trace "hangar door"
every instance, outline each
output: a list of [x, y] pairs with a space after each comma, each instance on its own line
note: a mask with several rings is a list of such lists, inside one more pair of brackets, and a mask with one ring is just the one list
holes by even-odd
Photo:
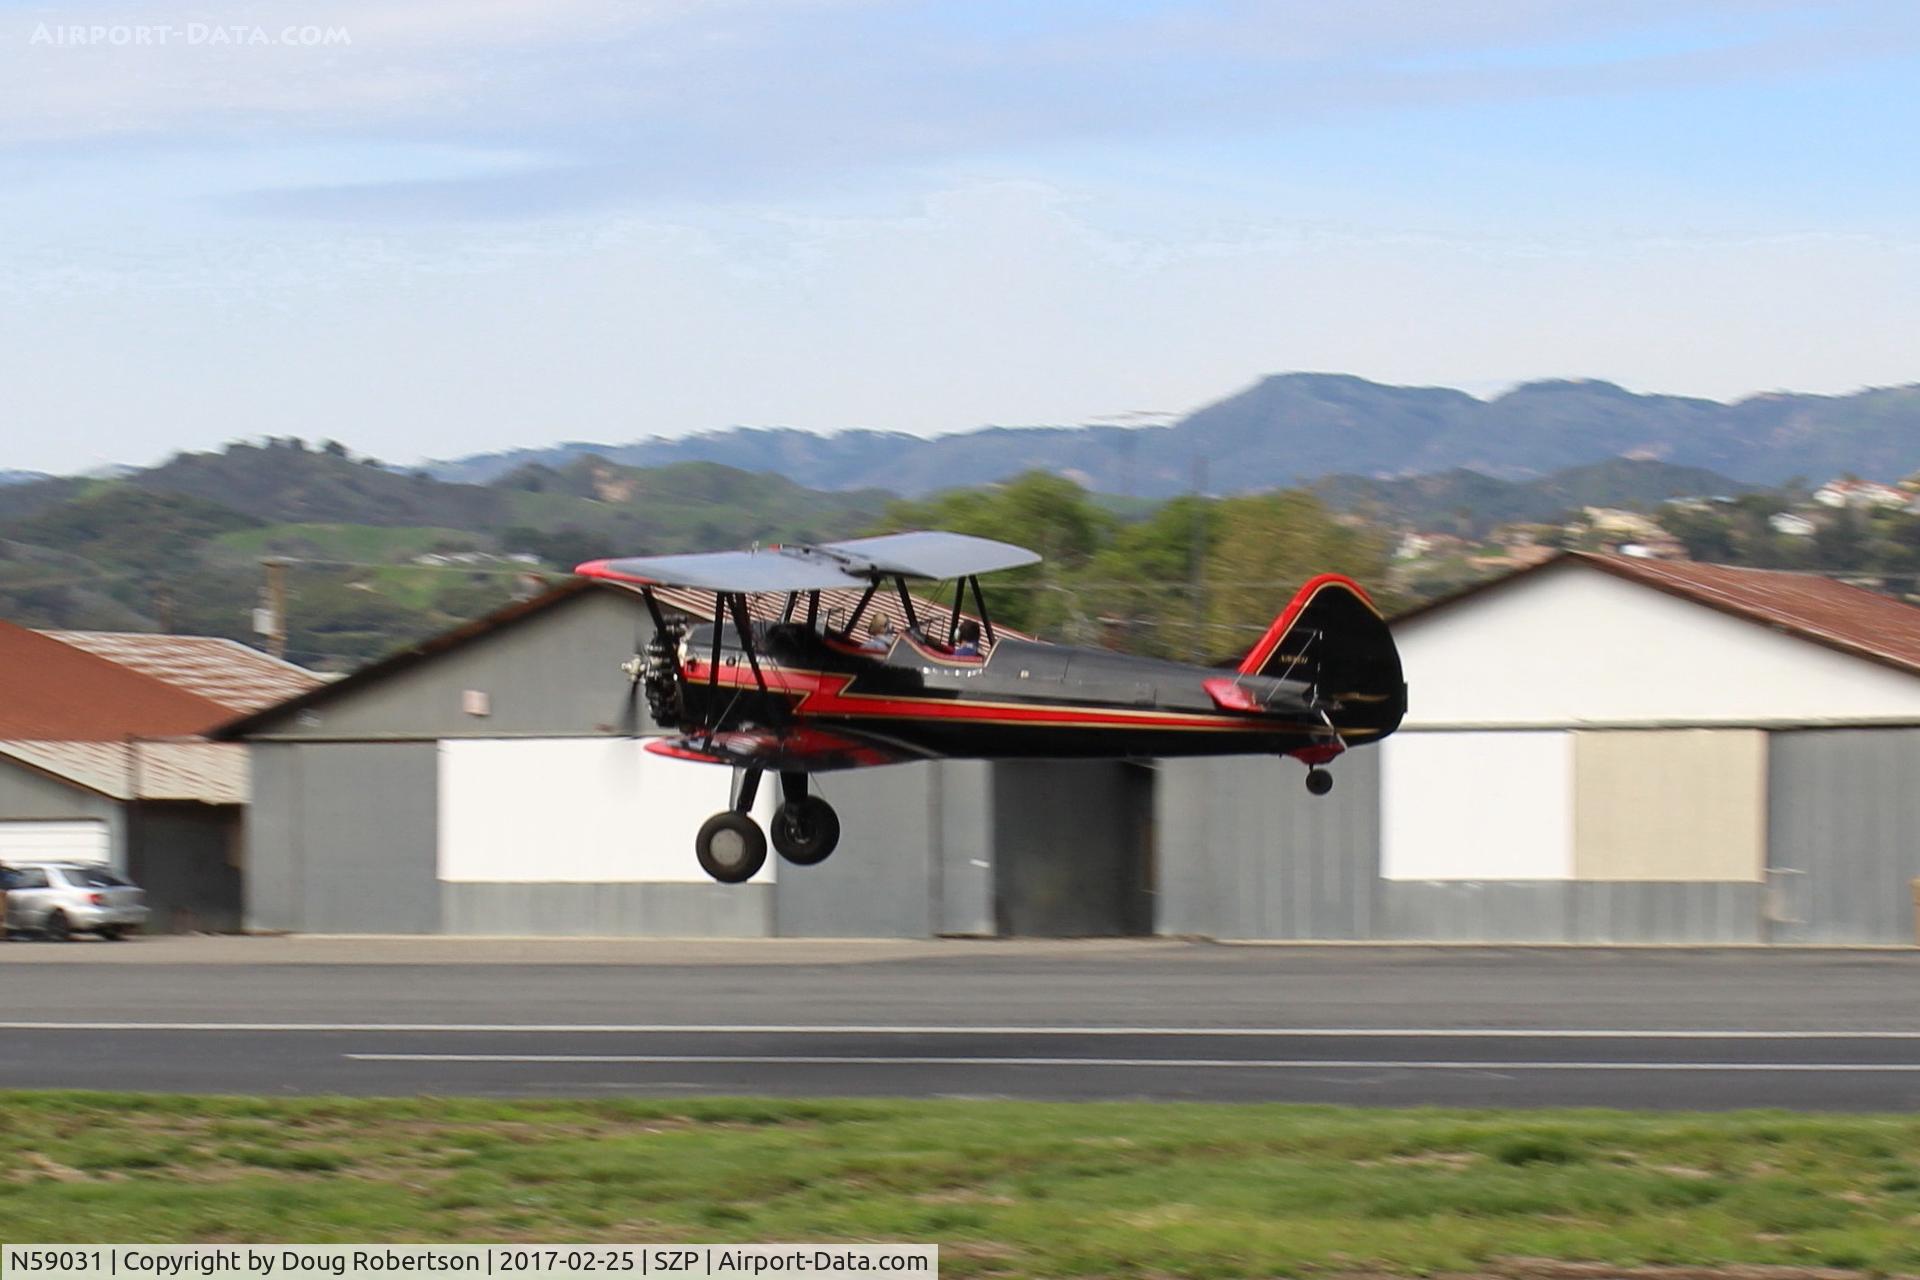
[[107, 863], [111, 861], [111, 841], [107, 823], [101, 819], [67, 821], [0, 821], [0, 862], [48, 860]]

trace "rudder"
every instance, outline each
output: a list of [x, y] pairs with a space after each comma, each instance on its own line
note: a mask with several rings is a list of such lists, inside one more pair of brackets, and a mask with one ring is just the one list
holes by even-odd
[[1389, 627], [1360, 585], [1342, 574], [1320, 574], [1305, 583], [1239, 665], [1239, 674], [1309, 682], [1321, 698], [1344, 705], [1344, 723], [1366, 722], [1380, 737], [1396, 728], [1405, 709], [1405, 686], [1397, 650]]

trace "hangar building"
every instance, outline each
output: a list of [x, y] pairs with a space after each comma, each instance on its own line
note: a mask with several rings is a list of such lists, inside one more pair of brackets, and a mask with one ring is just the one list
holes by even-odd
[[237, 714], [279, 701], [319, 682], [315, 675], [229, 640], [207, 637], [62, 631], [37, 632], [0, 622], [0, 861], [59, 858], [109, 863], [147, 889], [155, 929], [217, 929], [238, 927], [241, 877], [240, 815], [247, 796], [247, 763], [243, 749], [207, 741], [198, 735]]
[[[729, 805], [731, 770], [649, 754], [621, 726], [630, 685], [619, 664], [648, 641], [652, 625], [637, 591], [584, 578], [477, 620], [219, 730], [250, 745], [254, 799], [247, 818], [246, 924], [253, 929], [328, 932], [710, 936], [930, 936], [936, 934], [1109, 934], [1150, 932], [1151, 770], [1118, 764], [938, 762], [816, 775], [814, 786], [836, 806], [844, 826], [839, 851], [818, 867], [792, 868], [774, 858], [746, 885], [716, 885], [696, 865], [692, 840], [702, 821]], [[663, 602], [699, 618], [711, 615], [711, 595], [659, 589]], [[848, 608], [858, 593], [824, 593], [827, 616]], [[881, 594], [871, 604], [903, 625], [898, 601]], [[768, 818], [778, 788], [762, 787], [758, 815]], [[658, 733], [640, 705], [640, 733]]]
[[1411, 693], [1405, 725], [1377, 751], [1356, 751], [1335, 764], [1336, 791], [1318, 805], [1272, 783], [1293, 770], [1267, 760], [1168, 762], [1159, 767], [1157, 877], [1160, 931], [1223, 937], [1562, 942], [1913, 943], [1910, 885], [1920, 864], [1920, 608], [1815, 575], [1571, 553], [1397, 617], [1393, 624]]

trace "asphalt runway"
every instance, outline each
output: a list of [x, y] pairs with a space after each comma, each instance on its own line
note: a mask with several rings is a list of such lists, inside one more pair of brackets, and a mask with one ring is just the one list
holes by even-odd
[[490, 943], [484, 940], [156, 939], [130, 944], [9, 944], [0, 950], [0, 1085], [206, 1092], [564, 1096], [741, 1094], [1321, 1102], [1378, 1105], [1908, 1109], [1920, 1104], [1920, 952], [1225, 946], [1174, 942], [1014, 943]]

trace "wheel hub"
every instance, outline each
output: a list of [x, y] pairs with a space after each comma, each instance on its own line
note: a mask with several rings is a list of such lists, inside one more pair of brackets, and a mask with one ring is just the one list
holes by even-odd
[[710, 845], [711, 855], [716, 862], [725, 866], [731, 867], [740, 865], [744, 860], [746, 851], [745, 841], [739, 833], [731, 830], [722, 830], [713, 835]]

